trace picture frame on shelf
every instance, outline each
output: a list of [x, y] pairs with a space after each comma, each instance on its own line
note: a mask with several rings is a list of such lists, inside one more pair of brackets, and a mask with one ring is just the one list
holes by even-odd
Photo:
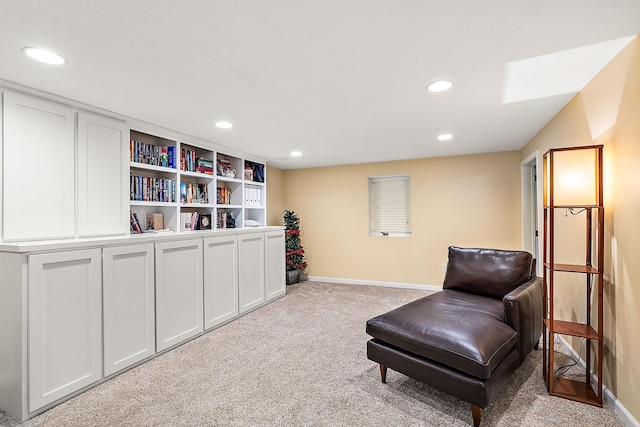
[[253, 169], [249, 167], [245, 167], [244, 172], [244, 179], [247, 181], [253, 181]]

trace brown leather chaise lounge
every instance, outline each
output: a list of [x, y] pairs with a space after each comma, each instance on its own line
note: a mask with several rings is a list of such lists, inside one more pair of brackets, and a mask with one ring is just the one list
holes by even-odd
[[535, 260], [528, 252], [520, 251], [450, 247], [448, 263], [442, 291], [430, 295], [368, 320], [365, 331], [373, 337], [367, 344], [368, 359], [379, 363], [382, 381], [386, 382], [386, 372], [389, 368], [430, 385], [471, 404], [474, 427], [479, 426], [483, 411], [500, 391], [511, 375], [537, 345], [542, 332], [543, 307], [542, 302], [542, 279], [535, 276]]

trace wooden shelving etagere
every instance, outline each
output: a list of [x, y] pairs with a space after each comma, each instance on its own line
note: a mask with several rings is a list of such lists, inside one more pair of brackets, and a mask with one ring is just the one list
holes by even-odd
[[[597, 406], [602, 406], [603, 322], [604, 217], [602, 171], [603, 145], [581, 147], [550, 149], [544, 156], [544, 254], [544, 302], [543, 373], [548, 392], [552, 395]], [[556, 214], [563, 211], [568, 214], [585, 216], [584, 264], [556, 263], [556, 258], [570, 258], [574, 255], [565, 247], [561, 254], [556, 253]], [[555, 307], [556, 289], [566, 285], [567, 273], [586, 276], [585, 293], [586, 300], [584, 322], [557, 319]], [[585, 340], [584, 381], [556, 376], [555, 335], [579, 337]], [[568, 169], [575, 173], [581, 165], [588, 170], [588, 174], [566, 180], [559, 176]], [[569, 182], [574, 185], [585, 183], [585, 179], [591, 182], [587, 191], [570, 190], [559, 188]], [[572, 301], [563, 301], [563, 307], [571, 306]], [[578, 158], [577, 163], [572, 163], [572, 157]], [[556, 277], [558, 273], [565, 273], [560, 277]], [[592, 354], [592, 344], [596, 354]], [[592, 380], [594, 373], [597, 379]]]

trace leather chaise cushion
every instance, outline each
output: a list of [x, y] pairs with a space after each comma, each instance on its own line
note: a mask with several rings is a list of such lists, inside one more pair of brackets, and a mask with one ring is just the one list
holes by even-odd
[[487, 379], [495, 368], [516, 347], [518, 336], [516, 332], [503, 322], [502, 301], [462, 293], [451, 290], [446, 290], [409, 303], [389, 312], [371, 319], [367, 323], [366, 330], [368, 334], [391, 345], [451, 367], [476, 377]]
[[507, 294], [530, 279], [534, 261], [530, 253], [523, 251], [468, 248], [453, 247], [449, 247], [447, 270], [442, 289], [451, 289], [501, 299]]

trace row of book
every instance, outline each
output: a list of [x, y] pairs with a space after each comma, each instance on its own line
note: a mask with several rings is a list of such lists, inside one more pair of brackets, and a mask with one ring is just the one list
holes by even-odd
[[153, 144], [149, 144], [132, 139], [130, 142], [130, 161], [150, 165], [174, 168], [176, 167], [175, 161], [176, 147], [174, 146], [170, 146], [166, 147]]
[[185, 231], [202, 230], [211, 229], [211, 214], [201, 214], [198, 212], [184, 212], [180, 214], [180, 227], [181, 231]]
[[190, 183], [180, 182], [180, 203], [201, 203], [205, 204], [209, 203], [208, 188], [208, 184], [202, 183]]
[[228, 205], [233, 203], [231, 201], [232, 197], [232, 191], [224, 187], [217, 187], [216, 192], [216, 203], [219, 204], [226, 204]]
[[146, 177], [142, 176], [130, 175], [130, 200], [139, 201], [166, 202], [176, 202], [176, 181], [171, 179]]

